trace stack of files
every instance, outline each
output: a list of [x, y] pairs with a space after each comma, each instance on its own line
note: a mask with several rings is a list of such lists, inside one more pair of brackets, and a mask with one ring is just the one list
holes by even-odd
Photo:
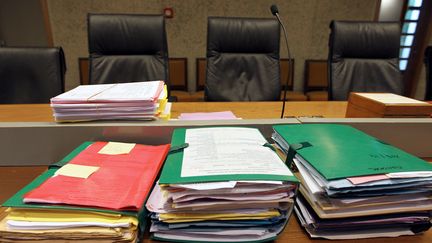
[[151, 225], [150, 230], [153, 239], [168, 241], [199, 242], [257, 242], [273, 240], [285, 227], [293, 209], [294, 199], [298, 186], [298, 181], [258, 130], [254, 128], [232, 127], [216, 127], [212, 128], [175, 129], [172, 138], [171, 151], [162, 170], [159, 181], [152, 192], [145, 207], [150, 211]]
[[118, 83], [114, 84], [81, 85], [69, 91], [52, 98], [50, 103], [54, 113], [55, 120], [59, 122], [71, 122], [95, 120], [142, 120], [169, 119], [170, 114], [171, 104], [167, 102], [167, 90], [163, 81], [150, 81], [148, 82]]
[[50, 166], [48, 170], [38, 177], [3, 204], [0, 213], [0, 242], [24, 242], [38, 240], [44, 241], [103, 242], [136, 242], [140, 240], [147, 215], [144, 204], [169, 150], [169, 145], [152, 146], [126, 143], [104, 142], [85, 142], [62, 160]]
[[301, 184], [300, 189], [301, 195], [296, 199], [295, 211], [302, 225], [312, 238], [340, 239], [353, 239], [377, 237], [394, 237], [402, 235], [412, 235], [426, 231], [431, 227], [432, 193], [432, 164], [431, 164], [349, 126], [332, 124], [303, 124], [301, 125], [280, 125], [274, 126], [273, 138], [278, 146], [287, 156], [287, 161], [292, 163], [292, 168], [298, 171], [298, 177]]

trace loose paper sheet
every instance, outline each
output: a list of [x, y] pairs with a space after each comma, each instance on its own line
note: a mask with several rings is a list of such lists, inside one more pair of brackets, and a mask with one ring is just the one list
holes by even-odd
[[90, 100], [134, 100], [153, 100], [158, 98], [161, 92], [163, 92], [163, 84], [159, 81], [149, 81], [147, 82], [143, 82], [123, 83], [117, 84], [112, 88], [106, 90], [90, 98]]
[[356, 177], [350, 177], [346, 179], [348, 180], [355, 185], [365, 183], [374, 181], [385, 180], [389, 179], [389, 177], [384, 174], [380, 174], [380, 175], [360, 176]]
[[360, 93], [359, 95], [370, 99], [377, 100], [383, 103], [390, 104], [425, 104], [425, 102], [409, 98], [394, 94], [388, 93]]
[[176, 185], [176, 187], [179, 187], [188, 189], [199, 190], [211, 190], [227, 188], [234, 188], [237, 182], [235, 181], [223, 181], [219, 182], [215, 182], [199, 183], [179, 184]]
[[134, 143], [129, 143], [113, 142], [109, 142], [97, 153], [101, 154], [114, 155], [125, 154], [129, 154], [136, 144]]
[[55, 175], [60, 175], [72, 177], [82, 178], [86, 179], [92, 174], [100, 168], [96, 166], [90, 166], [74, 164], [67, 164], [58, 169], [55, 173]]
[[191, 129], [186, 130], [185, 141], [190, 146], [184, 150], [184, 154], [181, 173], [181, 177], [220, 175], [243, 174], [257, 174], [280, 175], [290, 176], [292, 174], [276, 153], [269, 148], [262, 146], [267, 142], [257, 129], [230, 127], [228, 128], [213, 128]]
[[54, 102], [58, 100], [64, 100], [62, 101], [69, 100], [86, 100], [108, 89], [112, 88], [115, 84], [103, 84], [99, 85], [82, 85], [75, 88], [67, 92], [61, 94], [53, 98], [52, 101]]

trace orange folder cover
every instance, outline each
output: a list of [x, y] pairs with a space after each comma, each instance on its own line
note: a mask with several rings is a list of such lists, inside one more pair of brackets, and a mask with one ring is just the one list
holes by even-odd
[[28, 193], [24, 197], [24, 203], [32, 202], [62, 204], [98, 207], [117, 210], [122, 210], [139, 211], [142, 207], [150, 191], [169, 150], [169, 145], [152, 146], [136, 144], [128, 154], [113, 155], [101, 154], [98, 153], [108, 142], [95, 142], [68, 163], [73, 164], [99, 167], [99, 169], [87, 178], [81, 178], [59, 175], [51, 177], [38, 187]]

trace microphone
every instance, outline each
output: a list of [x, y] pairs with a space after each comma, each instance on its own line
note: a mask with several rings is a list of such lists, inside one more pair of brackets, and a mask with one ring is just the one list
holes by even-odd
[[273, 4], [273, 6], [272, 4], [270, 8], [272, 15], [276, 16], [277, 15], [278, 15], [279, 12], [278, 9], [277, 5]]
[[288, 65], [290, 73], [289, 74], [287, 77], [286, 83], [284, 88], [283, 103], [282, 107], [281, 118], [285, 117], [284, 116], [284, 114], [286, 99], [287, 89], [290, 79], [292, 82], [293, 78], [293, 70], [290, 70], [292, 66], [291, 67], [292, 63], [289, 47], [288, 42], [286, 31], [286, 30], [279, 16], [279, 13], [278, 8], [276, 4], [272, 4], [270, 8], [271, 13], [276, 17], [283, 30], [286, 44], [288, 56]]

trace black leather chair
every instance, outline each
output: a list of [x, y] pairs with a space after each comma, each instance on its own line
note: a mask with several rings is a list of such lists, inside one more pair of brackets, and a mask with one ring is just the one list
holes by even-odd
[[66, 69], [64, 53], [61, 48], [29, 48], [7, 47], [0, 47], [0, 103], [5, 104], [34, 103], [49, 103], [51, 98], [64, 92], [64, 80]]
[[332, 21], [330, 25], [331, 32], [329, 42], [328, 70], [329, 80], [329, 96], [330, 100], [347, 100], [350, 92], [388, 92], [398, 94], [403, 94], [403, 83], [401, 73], [399, 69], [399, 57], [400, 27], [399, 23], [393, 22], [364, 22]]
[[279, 54], [280, 30], [278, 22], [274, 19], [236, 18], [210, 17], [208, 21], [207, 52], [207, 64], [205, 86], [205, 99], [209, 101], [265, 101], [280, 100], [280, 90], [281, 92]]
[[426, 76], [426, 87], [425, 100], [432, 100], [432, 46], [428, 46], [425, 50], [425, 57], [424, 61], [426, 66], [425, 68]]
[[88, 36], [90, 75], [89, 80], [90, 84], [115, 83], [158, 80], [164, 80], [169, 88], [168, 71], [168, 51], [164, 17], [160, 15], [143, 15], [121, 14], [88, 14]]

